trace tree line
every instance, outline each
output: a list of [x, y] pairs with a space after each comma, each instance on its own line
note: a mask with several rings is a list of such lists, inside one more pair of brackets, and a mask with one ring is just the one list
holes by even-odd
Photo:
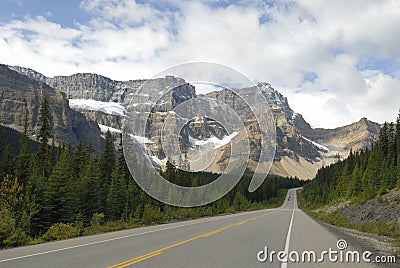
[[359, 152], [354, 152], [350, 151], [348, 158], [331, 165], [321, 168], [314, 179], [305, 185], [302, 194], [305, 200], [310, 207], [316, 207], [327, 204], [333, 201], [351, 199], [357, 202], [364, 202], [372, 198], [383, 195], [390, 190], [400, 186], [400, 111], [399, 113], [396, 122], [385, 122], [381, 128], [378, 140], [373, 144], [372, 148], [366, 148]]
[[[303, 184], [300, 180], [269, 176], [257, 191], [250, 194], [247, 190], [252, 174], [245, 175], [238, 185], [224, 197], [208, 205], [194, 208], [179, 208], [163, 204], [147, 195], [136, 183], [128, 169], [122, 151], [115, 151], [111, 132], [105, 133], [104, 148], [98, 154], [90, 144], [79, 143], [76, 148], [66, 145], [55, 145], [51, 132], [51, 111], [49, 102], [45, 99], [39, 108], [38, 129], [36, 141], [29, 140], [29, 117], [27, 112], [24, 119], [24, 131], [16, 136], [16, 132], [0, 127], [0, 248], [15, 246], [94, 233], [176, 220], [180, 220], [265, 207], [279, 204], [284, 198], [282, 189], [301, 186]], [[177, 184], [190, 186], [203, 185], [215, 179], [218, 175], [204, 172], [192, 173], [183, 171], [168, 162], [166, 170], [160, 173], [167, 179]]]

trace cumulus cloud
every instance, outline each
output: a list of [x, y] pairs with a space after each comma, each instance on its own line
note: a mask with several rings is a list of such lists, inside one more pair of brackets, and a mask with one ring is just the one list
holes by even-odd
[[267, 81], [287, 96], [292, 107], [315, 127], [333, 127], [353, 122], [364, 116], [379, 122], [393, 120], [398, 108], [400, 76], [398, 72], [400, 64], [400, 5], [398, 1], [351, 0], [344, 2], [331, 0], [327, 1], [300, 0], [295, 2], [282, 0], [273, 2], [253, 1], [147, 1], [143, 3], [127, 0], [82, 0], [80, 6], [81, 12], [85, 12], [92, 17], [88, 22], [76, 22], [72, 28], [52, 22], [53, 17], [27, 16], [23, 19], [0, 22], [0, 61], [5, 64], [28, 66], [49, 76], [85, 72], [95, 72], [115, 79], [124, 80], [150, 77], [170, 66], [189, 61], [209, 61], [228, 65], [242, 72], [255, 81]]

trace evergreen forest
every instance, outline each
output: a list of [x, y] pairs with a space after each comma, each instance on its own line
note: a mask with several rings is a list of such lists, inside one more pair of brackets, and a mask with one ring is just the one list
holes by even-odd
[[400, 186], [400, 112], [395, 122], [385, 122], [380, 131], [379, 138], [371, 148], [366, 148], [359, 152], [351, 152], [347, 158], [336, 163], [322, 168], [318, 171], [316, 178], [305, 185], [303, 190], [302, 195], [308, 207], [315, 208], [334, 202], [344, 200], [352, 200], [358, 203], [363, 203], [375, 197], [381, 196], [391, 190]]

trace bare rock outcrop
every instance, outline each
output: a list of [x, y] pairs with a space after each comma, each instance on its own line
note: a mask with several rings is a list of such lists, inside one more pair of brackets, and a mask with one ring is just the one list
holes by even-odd
[[51, 129], [52, 136], [56, 143], [70, 144], [75, 147], [80, 141], [87, 142], [91, 142], [94, 147], [99, 150], [102, 148], [103, 141], [100, 136], [101, 132], [98, 126], [95, 122], [87, 120], [83, 114], [73, 110], [69, 107], [68, 100], [63, 92], [56, 90], [45, 84], [31, 79], [17, 72], [11, 70], [4, 65], [0, 65], [0, 124], [16, 129], [18, 131], [22, 131], [24, 124], [24, 116], [27, 109], [29, 114], [30, 132], [32, 138], [34, 139], [37, 132], [37, 124], [40, 106], [45, 98], [49, 101], [51, 114], [52, 118]]

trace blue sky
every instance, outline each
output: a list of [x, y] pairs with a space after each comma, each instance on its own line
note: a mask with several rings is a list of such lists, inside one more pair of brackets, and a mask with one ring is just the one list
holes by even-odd
[[90, 14], [84, 11], [80, 7], [80, 0], [61, 1], [47, 0], [4, 0], [0, 2], [0, 15], [3, 22], [8, 20], [17, 19], [22, 19], [27, 16], [33, 17], [42, 16], [49, 18], [54, 22], [59, 23], [67, 27], [73, 27], [76, 22], [83, 23], [87, 23], [90, 19]]
[[350, 123], [365, 116], [379, 122], [394, 120], [400, 105], [400, 26], [400, 1], [349, 0], [344, 2], [332, 0], [321, 1], [301, 0], [296, 1], [282, 0], [275, 1], [249, 0], [226, 1], [204, 0], [195, 1], [153, 0], [72, 0], [68, 1], [40, 0], [5, 0], [0, 2], [0, 63], [25, 66], [36, 70], [48, 76], [72, 74], [78, 72], [94, 72], [118, 80], [148, 78], [170, 66], [192, 61], [208, 61], [227, 65], [241, 72], [256, 82], [265, 80], [287, 97], [292, 108], [303, 115], [313, 126], [334, 127]]

